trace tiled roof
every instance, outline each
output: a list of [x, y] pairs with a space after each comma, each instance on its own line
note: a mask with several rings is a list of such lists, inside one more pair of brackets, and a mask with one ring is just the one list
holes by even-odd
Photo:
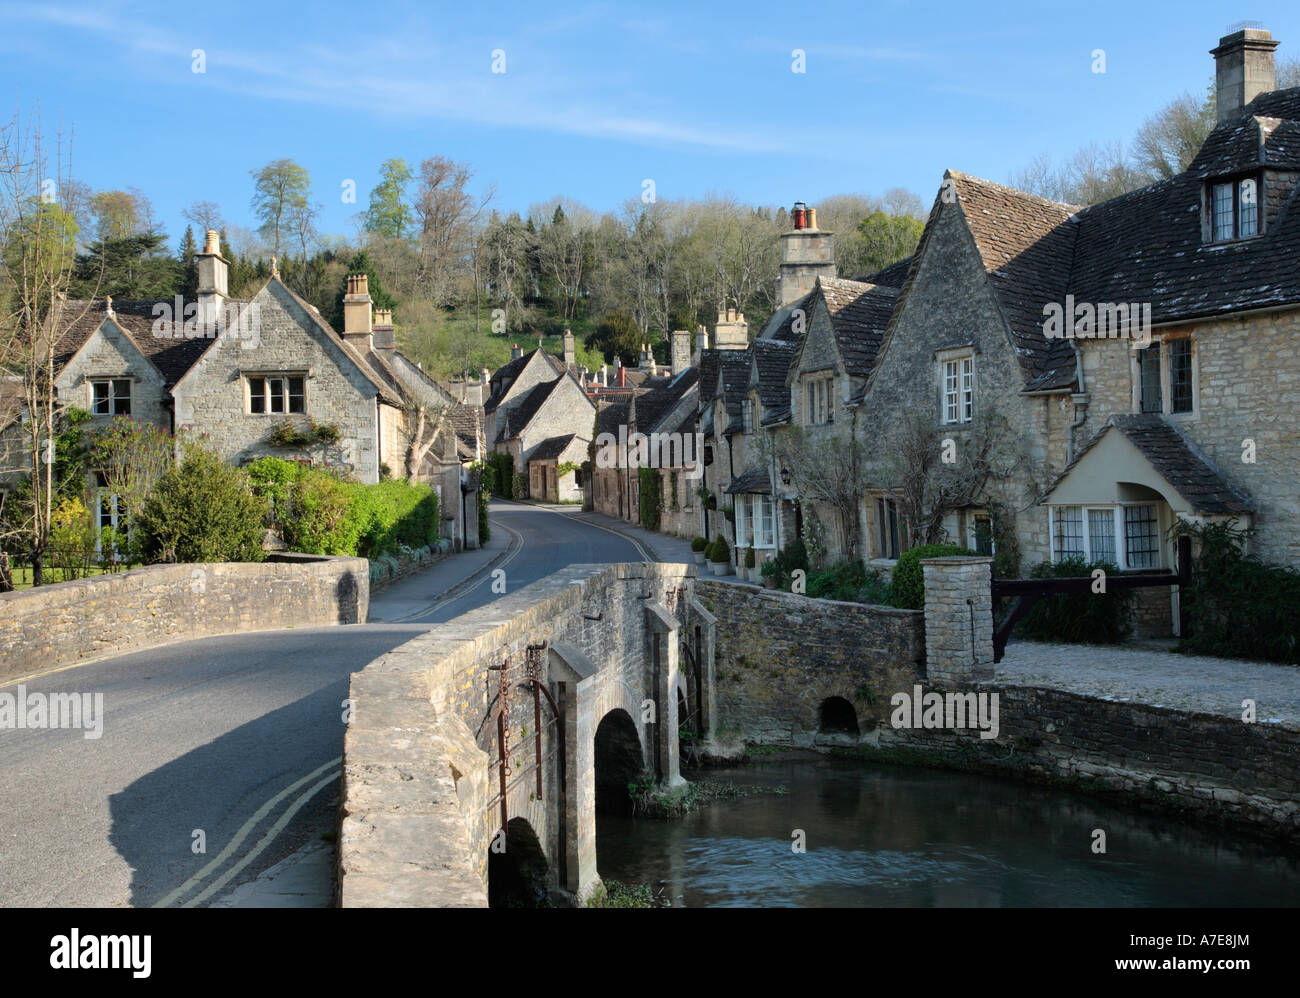
[[838, 348], [848, 374], [856, 378], [865, 378], [873, 367], [877, 352], [897, 301], [899, 292], [896, 288], [838, 279], [819, 279], [818, 283], [830, 314]]
[[1193, 449], [1177, 429], [1156, 414], [1114, 415], [1046, 490], [1044, 497], [1050, 494], [1112, 427], [1118, 429], [1139, 450], [1155, 471], [1191, 504], [1193, 513], [1207, 515], [1244, 515], [1254, 511], [1254, 505], [1249, 498], [1226, 481], [1212, 465]]
[[858, 282], [872, 284], [901, 289], [907, 276], [908, 270], [914, 257], [908, 257], [869, 275], [857, 278]]
[[1048, 339], [1043, 332], [1044, 304], [1063, 301], [1069, 285], [1078, 227], [1073, 219], [1081, 209], [949, 170], [965, 219], [1010, 329], [1012, 339], [1025, 381], [1040, 389], [1066, 387], [1073, 382], [1075, 371], [1074, 353], [1069, 339]]
[[637, 429], [641, 432], [648, 432], [699, 380], [699, 371], [692, 367], [682, 371], [679, 375], [647, 392], [636, 396], [634, 402]]
[[702, 349], [698, 366], [699, 373], [700, 399], [702, 406], [708, 407], [716, 393], [720, 363], [720, 354], [723, 352], [716, 349]]
[[515, 404], [507, 410], [506, 418], [502, 422], [502, 427], [499, 439], [503, 440], [518, 436], [526, 427], [559, 383], [560, 379], [538, 383], [531, 389]]
[[556, 460], [562, 455], [576, 437], [586, 442], [586, 438], [574, 433], [565, 435], [560, 435], [548, 438], [538, 445], [532, 452], [529, 460]]
[[489, 395], [484, 404], [484, 411], [491, 412], [499, 407], [503, 397], [535, 354], [540, 353], [557, 376], [564, 373], [566, 369], [562, 359], [538, 348], [508, 362], [491, 375], [489, 383]]
[[757, 370], [758, 391], [763, 413], [762, 424], [767, 425], [789, 419], [790, 396], [786, 383], [787, 374], [796, 351], [794, 344], [776, 340], [755, 340], [752, 346], [754, 364]]
[[[131, 342], [161, 371], [169, 389], [189, 370], [212, 342], [212, 338], [200, 337], [184, 338], [183, 321], [175, 323], [154, 319], [155, 300], [115, 301], [113, 305], [115, 323], [128, 335]], [[107, 317], [104, 300], [66, 300], [61, 303], [58, 321], [63, 331], [55, 347], [55, 367], [61, 367], [71, 359]], [[156, 336], [154, 329], [155, 320], [160, 323], [159, 332], [178, 335]], [[242, 308], [247, 302], [230, 302], [235, 308]], [[171, 308], [173, 301], [164, 302]]]
[[751, 358], [751, 347], [744, 350], [721, 350], [719, 379], [724, 403], [727, 413], [735, 420], [742, 415], [742, 404], [748, 392], [749, 369]]
[[725, 494], [771, 494], [771, 487], [768, 472], [765, 467], [756, 467], [747, 470], [732, 481], [725, 491]]
[[458, 404], [448, 406], [448, 417], [457, 435], [461, 454], [472, 457], [485, 451], [483, 411], [480, 407]]
[[610, 433], [617, 437], [619, 427], [627, 424], [629, 402], [617, 402], [612, 404], [603, 406], [599, 409], [597, 420], [597, 434]]

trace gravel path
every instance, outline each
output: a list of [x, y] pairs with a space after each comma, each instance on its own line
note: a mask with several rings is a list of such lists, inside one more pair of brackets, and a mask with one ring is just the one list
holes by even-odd
[[1186, 655], [1151, 650], [1017, 641], [1009, 644], [1003, 661], [995, 667], [997, 680], [1009, 683], [1050, 687], [1107, 698], [1242, 717], [1244, 699], [1255, 700], [1257, 721], [1300, 727], [1300, 667]]

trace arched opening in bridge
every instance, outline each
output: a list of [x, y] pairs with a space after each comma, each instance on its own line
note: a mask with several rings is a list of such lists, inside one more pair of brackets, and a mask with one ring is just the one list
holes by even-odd
[[631, 803], [627, 784], [637, 780], [646, 767], [635, 723], [625, 710], [615, 709], [606, 715], [597, 727], [595, 738], [594, 766], [595, 770], [596, 810], [601, 813], [631, 815]]
[[490, 907], [536, 908], [545, 906], [548, 898], [548, 863], [537, 836], [528, 821], [522, 818], [513, 818], [507, 826], [503, 850], [500, 834], [495, 837], [489, 848], [488, 875], [488, 898]]
[[855, 709], [849, 701], [841, 697], [829, 697], [822, 702], [820, 710], [819, 734], [846, 734], [856, 736], [860, 733]]
[[695, 747], [699, 739], [699, 733], [696, 729], [695, 720], [689, 708], [687, 699], [679, 685], [676, 691], [679, 749], [679, 756], [684, 761], [694, 759]]

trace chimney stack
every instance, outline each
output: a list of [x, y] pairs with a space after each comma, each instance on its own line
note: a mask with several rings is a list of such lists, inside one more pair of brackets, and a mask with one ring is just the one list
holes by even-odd
[[199, 313], [198, 317], [206, 330], [218, 325], [223, 302], [228, 298], [228, 262], [221, 256], [218, 232], [207, 229], [203, 251], [196, 256], [198, 282], [197, 286]]
[[670, 354], [671, 374], [675, 377], [691, 366], [690, 333], [686, 330], [673, 330], [670, 334]]
[[1252, 100], [1260, 94], [1276, 89], [1274, 52], [1279, 42], [1272, 40], [1269, 30], [1246, 27], [1222, 37], [1217, 48], [1210, 50], [1216, 61], [1216, 125], [1237, 119]]
[[742, 313], [735, 308], [719, 309], [718, 319], [715, 329], [716, 348], [720, 350], [746, 349], [749, 344], [747, 324]]
[[372, 327], [372, 300], [368, 292], [368, 276], [364, 274], [354, 274], [347, 277], [347, 292], [344, 297], [344, 337], [346, 341], [364, 352], [369, 352], [373, 346]]
[[491, 371], [485, 366], [481, 372], [481, 383], [485, 390], [489, 386], [491, 378]]
[[793, 212], [795, 222], [793, 230], [780, 236], [781, 254], [777, 292], [777, 303], [779, 308], [787, 307], [805, 296], [814, 286], [818, 278], [832, 279], [837, 276], [834, 254], [833, 233], [820, 231], [817, 226], [815, 209], [806, 207], [803, 202], [796, 202]]
[[574, 337], [570, 329], [565, 329], [563, 336], [563, 362], [571, 371], [575, 366], [576, 361]]
[[373, 344], [375, 349], [391, 350], [395, 349], [395, 335], [391, 309], [375, 309], [374, 313], [373, 336]]
[[517, 343], [512, 345], [511, 354], [511, 360], [522, 358], [522, 350]]
[[600, 384], [606, 387], [609, 387], [608, 364], [602, 364], [600, 379]]

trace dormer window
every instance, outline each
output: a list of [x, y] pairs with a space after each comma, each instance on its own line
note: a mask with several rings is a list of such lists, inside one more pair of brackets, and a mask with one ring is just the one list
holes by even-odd
[[1213, 242], [1225, 242], [1255, 237], [1260, 233], [1259, 182], [1257, 177], [1247, 177], [1213, 182], [1210, 188], [1210, 233]]

